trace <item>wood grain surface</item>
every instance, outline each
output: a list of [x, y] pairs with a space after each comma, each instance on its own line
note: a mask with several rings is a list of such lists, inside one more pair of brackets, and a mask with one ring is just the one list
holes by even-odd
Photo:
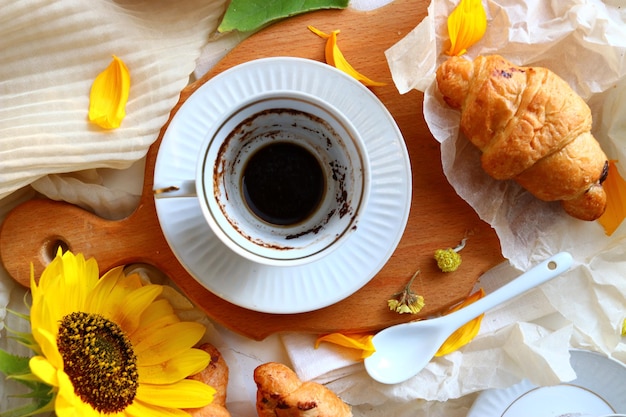
[[[155, 266], [172, 278], [185, 294], [214, 320], [243, 335], [260, 340], [275, 332], [296, 331], [323, 333], [338, 331], [374, 331], [390, 325], [436, 314], [464, 299], [482, 274], [503, 260], [498, 239], [490, 226], [479, 219], [471, 207], [456, 194], [443, 175], [439, 145], [430, 134], [422, 115], [422, 95], [417, 90], [400, 96], [393, 83], [384, 52], [410, 32], [426, 16], [428, 0], [396, 0], [383, 8], [370, 12], [361, 12], [350, 9], [318, 11], [293, 17], [272, 25], [244, 40], [207, 74], [183, 90], [171, 116], [198, 87], [215, 75], [233, 66], [253, 59], [274, 56], [294, 56], [323, 61], [324, 41], [309, 31], [306, 25], [313, 25], [326, 32], [340, 28], [339, 45], [349, 62], [357, 69], [373, 79], [386, 82], [387, 86], [371, 88], [394, 117], [406, 141], [412, 166], [413, 192], [410, 217], [401, 241], [386, 265], [366, 286], [341, 302], [325, 308], [307, 313], [280, 315], [255, 312], [228, 303], [202, 287], [175, 258], [163, 235], [157, 218], [152, 192], [154, 165], [166, 124], [148, 153], [143, 191], [139, 207], [130, 217], [119, 221], [104, 220], [70, 204], [45, 200], [32, 200], [14, 209], [7, 217], [0, 231], [0, 253], [5, 269], [21, 284], [28, 286], [30, 263], [34, 263], [36, 275], [40, 274], [60, 242], [76, 253], [96, 258], [102, 271], [121, 265], [140, 262]], [[393, 293], [400, 291], [417, 268], [422, 272], [412, 288], [425, 297], [426, 307], [418, 316], [397, 314], [388, 310], [386, 301]], [[438, 270], [432, 256], [436, 249], [454, 246], [467, 234], [469, 239], [462, 253], [463, 263], [458, 271], [446, 274]]]

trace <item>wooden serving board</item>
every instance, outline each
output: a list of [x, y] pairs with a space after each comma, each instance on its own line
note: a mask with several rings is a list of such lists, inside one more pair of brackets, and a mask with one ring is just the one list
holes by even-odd
[[[102, 272], [118, 265], [141, 262], [153, 265], [171, 277], [186, 295], [213, 319], [238, 333], [259, 340], [273, 333], [285, 331], [299, 331], [321, 333], [337, 331], [373, 331], [394, 324], [416, 319], [414, 315], [400, 315], [389, 311], [386, 300], [401, 289], [416, 270], [422, 270], [412, 289], [424, 296], [427, 305], [417, 317], [425, 317], [442, 311], [465, 298], [482, 274], [503, 260], [498, 239], [490, 226], [479, 219], [471, 207], [454, 192], [442, 172], [439, 145], [430, 134], [422, 115], [422, 94], [416, 91], [400, 96], [393, 83], [383, 52], [409, 33], [426, 15], [428, 0], [397, 0], [374, 12], [362, 12], [349, 9], [320, 11], [296, 16], [272, 25], [243, 41], [205, 76], [182, 90], [179, 102], [171, 112], [172, 117], [184, 101], [202, 84], [225, 69], [253, 59], [272, 56], [294, 56], [323, 61], [324, 41], [309, 31], [306, 25], [313, 25], [326, 32], [340, 28], [339, 44], [349, 63], [372, 79], [387, 82], [387, 86], [371, 88], [394, 116], [406, 141], [412, 165], [413, 192], [410, 217], [401, 241], [387, 264], [365, 287], [341, 302], [313, 312], [279, 315], [255, 312], [228, 303], [203, 288], [176, 259], [163, 236], [157, 217], [152, 193], [154, 165], [166, 124], [148, 153], [142, 199], [136, 211], [126, 219], [118, 221], [104, 220], [70, 204], [45, 200], [33, 200], [14, 209], [7, 217], [0, 232], [0, 252], [5, 268], [20, 283], [28, 286], [30, 262], [34, 262], [37, 276], [50, 260], [58, 244], [62, 243], [74, 252], [97, 258]], [[469, 239], [462, 253], [463, 263], [458, 271], [446, 274], [438, 270], [432, 257], [436, 249], [454, 246], [467, 234]]]

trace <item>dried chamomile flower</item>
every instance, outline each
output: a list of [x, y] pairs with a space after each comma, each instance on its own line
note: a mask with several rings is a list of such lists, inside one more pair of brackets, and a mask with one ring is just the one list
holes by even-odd
[[438, 266], [442, 272], [452, 272], [457, 270], [461, 263], [461, 257], [458, 252], [464, 248], [467, 240], [465, 237], [458, 246], [454, 248], [443, 249], [439, 249], [435, 251], [434, 256]]
[[411, 314], [418, 314], [425, 305], [423, 296], [413, 293], [410, 288], [415, 278], [419, 275], [420, 271], [418, 270], [411, 278], [402, 291], [392, 295], [392, 298], [387, 301], [389, 309], [400, 314], [410, 313]]

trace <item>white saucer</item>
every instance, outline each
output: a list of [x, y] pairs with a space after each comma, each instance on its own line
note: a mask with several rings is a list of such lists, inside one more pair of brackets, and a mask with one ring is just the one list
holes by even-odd
[[472, 406], [466, 417], [515, 417], [522, 416], [545, 417], [555, 417], [598, 416], [613, 413], [626, 413], [626, 397], [624, 387], [626, 379], [626, 366], [601, 354], [582, 350], [571, 350], [570, 364], [578, 376], [574, 381], [550, 387], [538, 387], [526, 380], [506, 389], [488, 390], [480, 394]]
[[371, 167], [371, 191], [367, 207], [357, 229], [342, 246], [321, 260], [294, 267], [276, 267], [256, 264], [233, 253], [214, 235], [204, 218], [197, 198], [169, 198], [155, 199], [157, 214], [166, 239], [175, 255], [188, 272], [210, 291], [233, 304], [256, 311], [271, 313], [294, 313], [307, 312], [331, 305], [353, 294], [375, 276], [390, 258], [399, 242], [408, 220], [412, 190], [410, 161], [402, 135], [391, 115], [374, 94], [354, 79], [330, 66], [308, 59], [280, 57], [256, 60], [232, 68], [212, 78], [192, 94], [179, 109], [164, 134], [155, 165], [154, 188], [165, 188], [195, 178], [196, 157], [212, 123], [241, 102], [257, 94], [280, 90], [305, 92], [323, 99], [340, 110], [350, 119], [365, 141]]

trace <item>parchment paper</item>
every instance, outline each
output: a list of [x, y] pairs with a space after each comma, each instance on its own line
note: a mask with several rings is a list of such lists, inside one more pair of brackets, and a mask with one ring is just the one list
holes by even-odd
[[[434, 82], [435, 69], [448, 57], [443, 53], [448, 43], [446, 20], [457, 2], [436, 0], [429, 7], [429, 14], [412, 33], [387, 51], [387, 57], [397, 89], [402, 93], [414, 88], [424, 92], [424, 116], [433, 135], [441, 144], [443, 170], [453, 187], [478, 213], [482, 219], [494, 227], [500, 239], [504, 256], [521, 270], [560, 250], [571, 251], [579, 263], [588, 264], [590, 259], [605, 248], [624, 238], [623, 226], [608, 239], [598, 222], [587, 223], [568, 217], [557, 203], [540, 202], [513, 182], [495, 181], [482, 171], [479, 161], [480, 152], [458, 132], [460, 112], [451, 109], [443, 102]], [[519, 65], [546, 66], [563, 78], [590, 104], [594, 117], [593, 132], [610, 159], [619, 159], [618, 168], [623, 175], [626, 159], [624, 129], [626, 118], [624, 99], [626, 84], [626, 21], [624, 8], [595, 0], [577, 1], [500, 0], [484, 2], [488, 17], [487, 32], [481, 41], [469, 49], [466, 57], [473, 60], [477, 55], [498, 54]]]

